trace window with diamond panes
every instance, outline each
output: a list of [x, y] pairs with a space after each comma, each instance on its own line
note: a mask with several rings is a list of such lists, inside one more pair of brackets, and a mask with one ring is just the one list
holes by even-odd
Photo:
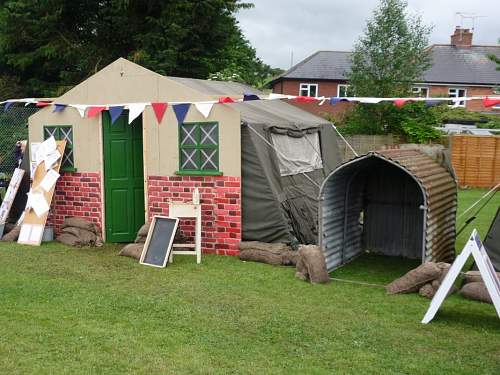
[[215, 173], [219, 173], [219, 144], [218, 123], [185, 123], [180, 126], [180, 143], [179, 147], [180, 155], [179, 163], [181, 172], [185, 172]]
[[58, 141], [62, 140], [66, 140], [66, 144], [61, 166], [61, 171], [75, 171], [76, 169], [74, 165], [73, 140], [73, 131], [72, 126], [44, 126], [44, 141], [52, 136]]

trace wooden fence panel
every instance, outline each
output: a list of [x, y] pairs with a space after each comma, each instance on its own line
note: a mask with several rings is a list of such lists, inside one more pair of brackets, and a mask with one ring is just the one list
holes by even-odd
[[459, 186], [489, 188], [500, 182], [500, 136], [454, 135], [451, 140], [451, 151], [452, 163], [459, 181]]

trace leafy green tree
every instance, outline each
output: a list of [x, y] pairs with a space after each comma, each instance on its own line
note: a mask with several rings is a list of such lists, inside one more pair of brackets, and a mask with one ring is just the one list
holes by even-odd
[[407, 4], [405, 0], [381, 0], [378, 8], [374, 11], [373, 18], [368, 21], [365, 32], [356, 43], [352, 56], [352, 64], [349, 79], [352, 91], [358, 96], [369, 96], [384, 97], [399, 96], [408, 94], [412, 83], [419, 78], [431, 65], [430, 56], [427, 48], [428, 40], [431, 28], [422, 24], [421, 17], [409, 15], [406, 10]]
[[[422, 24], [421, 18], [407, 14], [407, 2], [403, 0], [381, 0], [371, 19], [367, 23], [365, 31], [356, 44], [352, 56], [352, 62], [351, 71], [349, 76], [350, 92], [357, 96], [380, 97], [402, 97], [409, 96], [412, 83], [418, 80], [431, 64], [429, 52], [427, 48], [428, 40], [431, 28]], [[383, 102], [379, 104], [359, 104], [347, 118], [348, 128], [346, 132], [356, 132], [366, 134], [379, 134], [392, 133], [402, 135], [412, 142], [424, 142], [431, 139], [435, 139], [438, 133], [431, 127], [436, 122], [429, 116], [425, 116], [425, 106], [417, 105], [405, 110], [395, 107], [391, 102]]]
[[212, 73], [224, 70], [233, 64], [245, 73], [242, 79], [251, 84], [258, 81], [263, 63], [255, 56], [255, 51], [243, 37], [235, 17], [236, 11], [253, 6], [239, 0], [12, 0], [0, 0], [0, 72], [14, 82], [22, 83], [21, 96], [56, 96], [78, 83], [119, 57], [125, 57], [161, 74], [199, 78], [206, 78]]
[[[490, 60], [491, 60], [497, 64], [496, 70], [499, 71], [500, 71], [500, 57], [493, 54], [492, 54], [488, 56]], [[498, 43], [500, 44], [500, 39], [498, 39]]]

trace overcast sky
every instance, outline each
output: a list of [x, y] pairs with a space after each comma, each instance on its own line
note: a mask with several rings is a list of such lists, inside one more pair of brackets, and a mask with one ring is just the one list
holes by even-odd
[[[241, 10], [237, 16], [241, 27], [246, 37], [257, 51], [258, 56], [266, 63], [274, 67], [289, 69], [292, 50], [295, 64], [318, 50], [336, 50], [347, 51], [352, 49], [353, 44], [363, 32], [366, 22], [378, 4], [378, 0], [247, 0], [255, 5], [253, 9]], [[408, 9], [412, 13], [421, 15], [425, 24], [434, 26], [429, 43], [448, 43], [455, 26], [461, 24], [466, 27], [472, 26], [470, 19], [462, 19], [455, 12], [470, 13], [483, 17], [475, 19], [475, 28], [472, 43], [494, 45], [500, 37], [500, 0], [408, 0]]]

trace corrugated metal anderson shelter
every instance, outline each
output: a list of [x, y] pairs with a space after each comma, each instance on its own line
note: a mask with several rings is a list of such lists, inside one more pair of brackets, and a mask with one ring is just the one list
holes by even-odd
[[365, 251], [394, 256], [399, 256], [427, 261], [449, 261], [454, 258], [455, 222], [457, 203], [457, 188], [456, 183], [449, 170], [427, 155], [419, 151], [410, 149], [402, 150], [397, 149], [371, 152], [351, 160], [337, 167], [325, 180], [321, 188], [319, 213], [320, 245], [324, 252], [329, 271], [345, 264]]
[[[163, 76], [124, 59], [118, 59], [61, 96], [29, 118], [29, 142], [40, 142], [51, 136], [67, 141], [60, 177], [57, 184], [49, 218], [57, 234], [65, 216], [79, 216], [93, 221], [100, 228], [106, 242], [132, 242], [140, 226], [154, 215], [167, 215], [170, 201], [191, 201], [194, 186], [199, 188], [202, 206], [202, 251], [236, 255], [241, 239], [257, 239], [263, 241], [317, 241], [317, 210], [319, 186], [324, 179], [340, 162], [334, 130], [327, 121], [278, 100], [268, 101], [260, 100], [225, 104], [217, 103], [206, 113], [195, 104], [213, 102], [226, 95], [239, 99], [246, 93], [263, 94], [245, 85], [229, 82], [219, 82]], [[143, 111], [129, 124], [127, 106], [142, 104]], [[151, 103], [168, 104], [162, 120], [158, 121]], [[189, 237], [194, 231], [194, 225], [189, 220], [181, 223], [181, 230]], [[175, 115], [179, 105], [186, 111], [182, 121]], [[94, 116], [89, 116], [90, 110], [96, 111], [96, 105], [101, 110]], [[113, 123], [111, 115], [123, 110]]]

